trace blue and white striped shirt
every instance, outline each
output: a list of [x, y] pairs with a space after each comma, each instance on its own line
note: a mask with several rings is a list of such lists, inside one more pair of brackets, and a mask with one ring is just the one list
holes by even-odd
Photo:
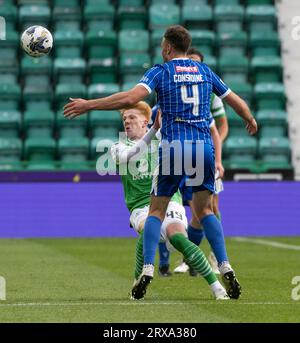
[[162, 112], [162, 125], [161, 129], [162, 139], [170, 141], [177, 140], [192, 140], [190, 141], [203, 140], [211, 145], [211, 139], [209, 126], [210, 122], [210, 100], [212, 92], [221, 98], [223, 98], [230, 93], [230, 90], [224, 82], [206, 65], [202, 63], [188, 59], [174, 59], [166, 63], [156, 65], [145, 73], [139, 84], [144, 86], [150, 93], [154, 90], [157, 92], [157, 99]]

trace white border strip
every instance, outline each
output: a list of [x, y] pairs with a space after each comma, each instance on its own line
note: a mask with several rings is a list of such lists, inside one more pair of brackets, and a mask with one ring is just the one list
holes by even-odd
[[239, 305], [291, 305], [295, 304], [300, 306], [300, 302], [290, 301], [292, 302], [256, 302], [230, 301], [217, 301], [213, 299], [212, 300], [200, 301], [194, 301], [192, 302], [188, 301], [184, 302], [172, 301], [156, 302], [138, 301], [134, 300], [126, 302], [126, 301], [121, 302], [113, 301], [91, 302], [66, 302], [54, 303], [49, 302], [41, 303], [43, 302], [29, 303], [6, 303], [0, 304], [0, 308], [7, 307], [42, 307], [55, 306], [62, 307], [85, 306], [145, 306], [149, 306], [156, 305], [160, 306], [167, 305], [165, 306], [176, 305], [212, 305], [213, 303], [220, 304], [230, 304], [234, 306]]
[[152, 93], [152, 89], [147, 85], [148, 84], [142, 83], [141, 82], [136, 85], [138, 86], [142, 86], [147, 89], [147, 90], [149, 93], [150, 95]]
[[243, 237], [235, 237], [231, 239], [239, 242], [250, 243], [261, 245], [271, 246], [271, 247], [284, 249], [300, 251], [300, 246], [287, 244], [268, 240], [258, 239]]
[[225, 98], [225, 97], [231, 93], [231, 89], [228, 89], [225, 93], [218, 97], [221, 99]]

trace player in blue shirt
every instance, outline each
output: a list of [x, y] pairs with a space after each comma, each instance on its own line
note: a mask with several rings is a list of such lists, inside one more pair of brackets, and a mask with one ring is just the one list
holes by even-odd
[[[140, 83], [151, 91], [155, 89], [158, 96], [158, 102], [163, 114], [163, 119], [161, 131], [162, 139], [168, 142], [180, 141], [182, 144], [173, 155], [167, 143], [162, 143], [160, 150], [158, 175], [154, 176], [153, 183], [152, 200], [148, 217], [145, 225], [144, 264], [144, 274], [132, 292], [133, 296], [145, 293], [147, 286], [151, 281], [153, 276], [154, 247], [158, 242], [155, 231], [158, 232], [163, 214], [170, 198], [178, 188], [184, 178], [184, 175], [189, 175], [190, 170], [182, 170], [183, 174], [178, 173], [175, 166], [187, 158], [197, 160], [197, 147], [203, 146], [204, 154], [204, 169], [201, 182], [195, 183], [192, 188], [193, 194], [192, 202], [194, 210], [210, 241], [217, 240], [214, 245], [224, 245], [224, 238], [221, 224], [214, 215], [211, 209], [212, 193], [214, 193], [214, 151], [209, 130], [210, 108], [210, 101], [212, 92], [221, 98], [226, 98], [231, 92], [227, 86], [204, 64], [186, 58], [187, 46], [188, 39], [182, 30], [182, 40], [180, 30], [172, 29], [165, 33], [162, 49], [162, 54], [166, 63], [154, 67], [145, 74]], [[236, 286], [237, 282], [233, 270], [228, 268], [228, 272], [224, 273], [225, 283], [229, 296], [235, 298], [239, 296]], [[254, 133], [256, 129], [256, 124], [250, 113], [249, 109], [243, 104], [249, 115], [250, 131]], [[168, 173], [164, 173], [164, 162], [169, 158], [170, 169]], [[196, 169], [200, 170], [203, 165], [203, 161], [196, 161]], [[179, 236], [178, 245], [182, 244]], [[227, 255], [224, 260], [228, 262]], [[192, 141], [188, 145], [187, 141]]]
[[[232, 269], [228, 261], [225, 244], [219, 244], [220, 240], [223, 240], [223, 237], [213, 237], [209, 236], [212, 249], [215, 253], [211, 252], [209, 256], [214, 272], [220, 273], [218, 266], [220, 266], [222, 276], [228, 273]], [[226, 137], [228, 132], [228, 125], [223, 103], [215, 94], [212, 93], [210, 110], [212, 117], [215, 121], [214, 127], [217, 127], [217, 134], [223, 142]], [[193, 217], [190, 223], [187, 231], [190, 240], [198, 246], [204, 236], [204, 233], [197, 219]], [[164, 243], [160, 241], [159, 246], [159, 254], [160, 258], [159, 263], [159, 274], [168, 277], [169, 255]], [[213, 197], [212, 205], [214, 213], [220, 221], [221, 220], [218, 205], [218, 194], [223, 190], [223, 186], [220, 176], [215, 182], [216, 192]], [[188, 51], [188, 57], [196, 61], [203, 62], [204, 58], [201, 52], [191, 46]], [[183, 273], [189, 270], [191, 276], [197, 276], [197, 272], [196, 272], [184, 262], [173, 271], [177, 273]], [[187, 205], [192, 199], [192, 192], [185, 187], [183, 181], [183, 187], [180, 187], [184, 200]], [[151, 122], [154, 122], [157, 110], [159, 106], [155, 105], [152, 110], [152, 115]], [[238, 297], [240, 291], [239, 286], [236, 282], [236, 287], [235, 297]]]
[[[221, 139], [216, 126], [213, 116], [211, 116], [210, 123], [210, 129], [215, 149], [216, 155], [215, 164], [216, 162], [216, 169], [219, 175], [223, 176], [223, 168], [221, 160], [221, 152], [222, 146]], [[223, 268], [225, 273], [232, 269], [228, 261], [223, 233], [221, 237], [212, 237], [211, 243], [212, 249], [214, 252], [214, 247], [217, 242], [216, 251], [217, 256], [222, 258], [218, 261], [226, 268]], [[158, 251], [159, 249], [159, 267], [158, 271], [160, 276], [168, 277], [172, 275], [169, 269], [169, 258], [170, 254], [165, 242], [159, 242]], [[204, 234], [202, 229], [198, 229], [199, 224], [195, 225], [194, 223], [198, 223], [197, 219], [193, 217], [193, 227], [189, 224], [187, 232], [191, 241], [199, 246], [200, 242], [199, 237], [203, 238]], [[185, 180], [183, 180], [179, 188], [182, 194], [185, 205], [189, 205], [192, 199], [192, 191], [191, 187], [185, 187]], [[176, 273], [190, 271], [190, 276], [197, 276], [198, 273], [184, 262], [174, 270]], [[148, 126], [150, 129], [155, 121], [159, 108], [159, 104], [156, 104], [152, 109], [152, 114]], [[212, 267], [215, 273], [220, 274], [218, 267], [218, 262], [213, 260]], [[212, 256], [215, 256], [212, 251], [209, 257], [212, 261]], [[224, 245], [219, 244], [220, 239], [224, 241]], [[238, 283], [236, 287], [239, 287]], [[217, 215], [214, 210], [215, 215]]]
[[[144, 267], [143, 272], [132, 290], [132, 297], [138, 299], [143, 297], [149, 284], [153, 280], [155, 255], [160, 237], [160, 229], [170, 198], [177, 190], [179, 185], [186, 175], [190, 175], [188, 180], [193, 183], [193, 203], [196, 215], [204, 228], [213, 232], [222, 230], [221, 224], [211, 211], [211, 201], [214, 190], [214, 171], [215, 167], [214, 150], [209, 130], [210, 106], [210, 99], [212, 92], [227, 102], [246, 122], [246, 128], [251, 135], [257, 132], [257, 124], [246, 103], [226, 86], [216, 74], [206, 65], [188, 59], [186, 53], [191, 44], [191, 38], [189, 32], [181, 26], [177, 25], [168, 28], [165, 33], [162, 42], [162, 55], [165, 63], [155, 66], [147, 71], [137, 86], [126, 92], [121, 92], [105, 98], [92, 100], [72, 99], [64, 108], [64, 117], [73, 118], [90, 110], [106, 110], [121, 109], [132, 105], [145, 98], [154, 89], [157, 93], [158, 101], [162, 111], [162, 142], [159, 153], [159, 160], [158, 173], [153, 179], [153, 188], [149, 213], [144, 229]], [[174, 246], [180, 250], [184, 249], [182, 237], [178, 233], [174, 240]]]

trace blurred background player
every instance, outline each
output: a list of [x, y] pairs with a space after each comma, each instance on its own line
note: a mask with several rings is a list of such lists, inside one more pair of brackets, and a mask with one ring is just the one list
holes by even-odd
[[[111, 151], [113, 158], [119, 166], [119, 170], [126, 171], [123, 176], [121, 174], [124, 191], [126, 204], [130, 213], [130, 224], [139, 235], [136, 248], [135, 284], [142, 273], [144, 263], [143, 254], [143, 232], [144, 224], [148, 214], [150, 201], [150, 195], [152, 184], [152, 174], [155, 169], [157, 161], [157, 144], [153, 146], [150, 144], [156, 133], [159, 128], [159, 114], [157, 117], [152, 128], [148, 132], [147, 127], [151, 114], [151, 109], [147, 103], [141, 101], [135, 105], [121, 111], [122, 118], [126, 135], [126, 142], [119, 142], [112, 146]], [[187, 220], [179, 191], [176, 192], [172, 198], [168, 206], [165, 218], [161, 227], [161, 240], [165, 241], [169, 251], [171, 242], [180, 242], [178, 250], [183, 253], [185, 258], [207, 281], [213, 294], [216, 299], [229, 299], [224, 288], [217, 279], [204, 255], [201, 250], [188, 240], [186, 232]], [[145, 293], [138, 289], [131, 295], [135, 299], [139, 299], [143, 298]], [[127, 168], [129, 163], [134, 163], [137, 167], [135, 174], [132, 176], [132, 169]]]

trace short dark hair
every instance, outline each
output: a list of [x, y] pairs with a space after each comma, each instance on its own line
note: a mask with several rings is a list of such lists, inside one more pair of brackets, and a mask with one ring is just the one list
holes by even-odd
[[191, 40], [192, 42], [191, 36], [187, 29], [180, 25], [176, 25], [168, 27], [164, 35], [165, 40], [167, 40], [172, 46], [176, 51], [186, 53], [191, 45]]
[[200, 57], [202, 63], [204, 60], [204, 55], [197, 49], [193, 47], [190, 47], [187, 52], [187, 55], [196, 55]]

